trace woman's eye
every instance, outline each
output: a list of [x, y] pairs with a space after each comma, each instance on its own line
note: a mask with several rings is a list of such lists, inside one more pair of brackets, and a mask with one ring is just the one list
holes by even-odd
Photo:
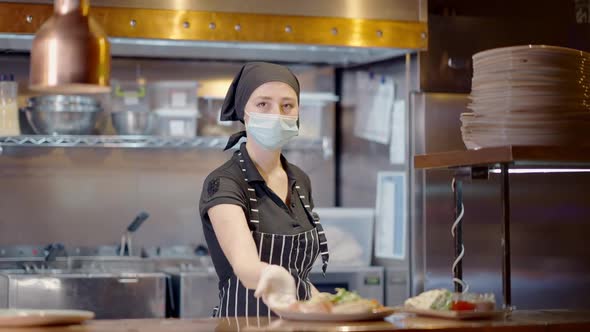
[[289, 110], [293, 109], [293, 104], [285, 104], [284, 106], [283, 104], [283, 109], [285, 110]]
[[257, 105], [257, 107], [261, 108], [265, 108], [267, 105], [267, 103], [265, 102], [259, 102]]

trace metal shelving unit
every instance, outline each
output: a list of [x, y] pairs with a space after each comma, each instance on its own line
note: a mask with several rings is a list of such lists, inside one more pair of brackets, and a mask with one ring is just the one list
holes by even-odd
[[[180, 137], [148, 136], [119, 136], [85, 135], [78, 136], [68, 135], [59, 135], [55, 136], [47, 135], [25, 135], [21, 136], [14, 136], [0, 137], [0, 154], [3, 147], [20, 148], [41, 148], [45, 147], [56, 148], [124, 148], [167, 149], [171, 148], [176, 149], [207, 149], [222, 150], [227, 143], [228, 137], [214, 136], [204, 137], [206, 136], [188, 138]], [[332, 144], [330, 137], [323, 137], [317, 139], [297, 138], [285, 146], [285, 150], [321, 151], [326, 159], [333, 155]]]

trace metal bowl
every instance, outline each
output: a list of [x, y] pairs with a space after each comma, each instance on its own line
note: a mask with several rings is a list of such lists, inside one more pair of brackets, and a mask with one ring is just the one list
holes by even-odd
[[55, 111], [29, 108], [25, 110], [28, 121], [35, 133], [43, 135], [91, 135], [101, 112], [100, 108], [93, 111]]
[[52, 106], [56, 107], [63, 106], [84, 106], [99, 107], [100, 103], [97, 99], [90, 97], [78, 95], [43, 95], [29, 98], [28, 103], [28, 107], [33, 107], [45, 106], [43, 107]]
[[133, 111], [118, 111], [111, 113], [111, 115], [113, 126], [119, 135], [152, 135], [156, 126], [156, 118], [155, 114], [151, 112]]

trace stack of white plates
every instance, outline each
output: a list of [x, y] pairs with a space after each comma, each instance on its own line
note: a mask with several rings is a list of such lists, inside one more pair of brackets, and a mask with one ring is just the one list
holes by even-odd
[[494, 49], [478, 53], [473, 56], [474, 71], [472, 85], [471, 102], [467, 107], [474, 112], [461, 114], [463, 140], [469, 149], [508, 145], [590, 145], [590, 53], [565, 48], [539, 45], [529, 45]]

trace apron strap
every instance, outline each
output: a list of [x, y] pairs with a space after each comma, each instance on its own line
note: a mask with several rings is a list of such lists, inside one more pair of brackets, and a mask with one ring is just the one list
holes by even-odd
[[246, 174], [245, 163], [241, 152], [238, 152], [238, 156], [241, 170], [245, 181], [247, 185], [247, 192], [248, 202], [247, 207], [249, 210], [247, 215], [249, 228], [254, 231], [258, 231], [259, 219], [259, 213], [256, 193], [254, 188], [251, 187], [248, 183], [247, 175]]
[[322, 270], [324, 277], [326, 272], [329, 260], [329, 252], [328, 248], [327, 241], [323, 227], [320, 222], [320, 219], [318, 214], [311, 211], [311, 207], [305, 196], [301, 191], [301, 187], [296, 184], [295, 188], [299, 197], [310, 220], [313, 220], [314, 226], [316, 227], [318, 234], [320, 253], [322, 260]]

